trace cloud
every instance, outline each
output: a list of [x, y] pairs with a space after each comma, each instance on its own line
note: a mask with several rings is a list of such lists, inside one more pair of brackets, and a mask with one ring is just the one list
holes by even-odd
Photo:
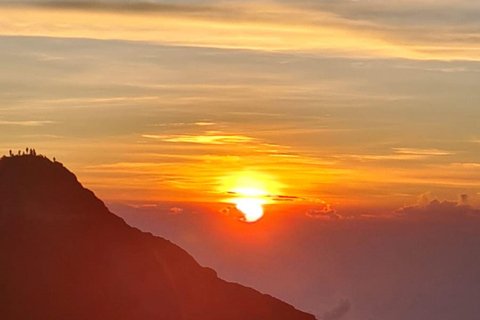
[[214, 122], [200, 121], [201, 122], [196, 122], [195, 125], [198, 126], [212, 126], [216, 124]]
[[225, 207], [219, 210], [219, 212], [225, 215], [229, 215], [232, 210], [236, 208], [233, 206], [228, 206], [226, 207]]
[[480, 218], [480, 210], [472, 207], [468, 203], [468, 197], [465, 193], [460, 196], [460, 202], [452, 201], [445, 201], [433, 200], [425, 205], [421, 204], [412, 206], [408, 206], [397, 210], [394, 212], [394, 216], [402, 218], [417, 220], [446, 221], [462, 219]]
[[305, 214], [309, 217], [311, 218], [330, 221], [343, 219], [344, 217], [339, 214], [338, 214], [337, 210], [333, 209], [332, 209], [330, 204], [325, 204], [323, 208], [318, 209], [318, 208], [308, 210]]
[[158, 207], [158, 204], [150, 203], [141, 203], [139, 204], [133, 203], [130, 204], [126, 204], [124, 205], [135, 209], [156, 208]]
[[418, 205], [423, 206], [427, 206], [431, 201], [431, 194], [430, 192], [426, 192], [422, 194], [421, 194], [419, 198]]
[[0, 125], [22, 126], [30, 126], [28, 127], [35, 126], [41, 126], [49, 124], [53, 124], [56, 122], [52, 121], [12, 121], [0, 120]]
[[234, 144], [238, 144], [247, 143], [255, 141], [255, 138], [250, 137], [242, 135], [231, 135], [214, 132], [210, 132], [210, 133], [198, 135], [142, 135], [142, 137], [152, 139], [158, 139], [166, 142], [185, 143], [208, 144], [219, 145]]
[[183, 209], [178, 207], [173, 207], [169, 209], [169, 213], [175, 215], [175, 214], [179, 214], [183, 212]]
[[349, 312], [351, 308], [351, 304], [349, 300], [345, 299], [341, 299], [343, 300], [340, 300], [336, 306], [335, 306], [330, 310], [326, 311], [323, 315], [321, 319], [324, 320], [337, 320], [342, 318]]
[[[272, 201], [287, 201], [306, 200], [297, 196], [283, 195], [275, 195], [265, 194], [261, 193], [263, 194], [257, 194], [251, 196], [253, 196], [261, 198], [265, 198]], [[234, 191], [227, 191], [226, 193], [230, 195], [246, 195], [242, 193]], [[256, 192], [256, 190], [253, 191]]]
[[454, 154], [453, 152], [444, 150], [436, 149], [429, 149], [409, 148], [394, 148], [395, 153], [400, 154], [416, 155], [429, 156], [435, 156], [450, 155]]
[[297, 196], [281, 195], [268, 195], [267, 197], [272, 199], [274, 201], [282, 201], [287, 202], [292, 201], [301, 200], [303, 199]]
[[350, 155], [349, 157], [361, 160], [368, 160], [372, 161], [385, 160], [418, 160], [436, 156], [442, 156], [453, 155], [454, 153], [450, 151], [437, 149], [431, 149], [409, 148], [392, 148], [393, 153], [389, 154], [358, 155]]
[[226, 216], [228, 216], [232, 217], [241, 221], [245, 221], [245, 214], [244, 214], [234, 206], [228, 206], [219, 210], [220, 213]]
[[35, 7], [55, 9], [75, 10], [84, 11], [98, 11], [115, 12], [138, 13], [143, 13], [147, 14], [153, 12], [171, 14], [196, 14], [214, 12], [218, 10], [215, 7], [194, 5], [193, 4], [183, 5], [168, 3], [170, 4], [165, 3], [142, 1], [129, 2], [123, 1], [37, 1], [33, 2], [25, 1], [21, 1], [16, 5], [30, 5]]
[[[274, 52], [283, 51], [299, 53], [357, 57], [388, 57], [421, 60], [479, 60], [476, 32], [479, 26], [478, 19], [479, 7], [471, 2], [463, 2], [460, 10], [453, 4], [436, 5], [431, 2], [419, 5], [412, 1], [392, 5], [387, 2], [337, 1], [333, 4], [309, 5], [296, 2], [212, 2], [208, 5], [187, 3], [181, 5], [155, 2], [77, 1], [29, 1], [18, 4], [4, 3], [0, 6], [0, 15], [10, 17], [0, 27], [0, 35], [63, 37], [153, 42], [170, 45], [208, 47], [227, 49], [243, 49]], [[424, 19], [426, 13], [430, 19]]]

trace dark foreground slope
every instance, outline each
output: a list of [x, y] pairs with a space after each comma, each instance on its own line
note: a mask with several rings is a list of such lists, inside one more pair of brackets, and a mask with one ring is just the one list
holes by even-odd
[[213, 270], [202, 267], [183, 250], [165, 239], [147, 234], [129, 226], [121, 219], [108, 211], [104, 204], [90, 191], [83, 188], [74, 175], [60, 164], [41, 157], [28, 155], [3, 158], [0, 162], [0, 319], [85, 319], [120, 320], [124, 319], [213, 320], [283, 320], [313, 320], [313, 316], [299, 311], [277, 299], [240, 285], [226, 282], [218, 278]]

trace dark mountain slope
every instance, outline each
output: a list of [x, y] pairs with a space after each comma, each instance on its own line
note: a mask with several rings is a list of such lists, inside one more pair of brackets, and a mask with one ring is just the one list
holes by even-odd
[[24, 156], [5, 157], [0, 160], [0, 319], [85, 319], [120, 320], [124, 319], [207, 320], [314, 320], [313, 316], [299, 311], [277, 299], [240, 285], [226, 282], [218, 278], [213, 270], [202, 267], [185, 251], [165, 239], [147, 234], [129, 226], [121, 219], [108, 211], [104, 204], [90, 191], [82, 187], [74, 175], [60, 164], [38, 156]]

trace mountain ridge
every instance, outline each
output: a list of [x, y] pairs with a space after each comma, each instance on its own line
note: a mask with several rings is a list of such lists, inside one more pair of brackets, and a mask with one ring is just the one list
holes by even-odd
[[0, 313], [1, 319], [114, 319], [217, 320], [274, 320], [315, 320], [314, 316], [303, 312], [275, 298], [239, 284], [227, 282], [219, 278], [214, 270], [201, 266], [184, 250], [167, 240], [131, 227], [122, 219], [111, 213], [102, 201], [91, 191], [83, 187], [75, 176], [59, 162], [50, 160], [46, 157], [28, 154], [3, 157], [0, 161], [0, 261], [4, 261], [0, 276], [0, 301], [4, 301]]

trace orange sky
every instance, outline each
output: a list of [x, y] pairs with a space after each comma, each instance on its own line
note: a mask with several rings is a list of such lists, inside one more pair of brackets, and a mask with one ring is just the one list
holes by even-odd
[[[472, 34], [480, 26], [466, 14], [479, 8], [469, 1], [445, 2], [409, 1], [387, 4], [375, 1], [330, 4], [305, 2], [180, 2], [176, 4], [124, 4], [113, 2], [95, 2], [71, 4], [32, 1], [17, 5], [5, 4], [0, 5], [0, 42], [5, 49], [1, 53], [0, 147], [5, 151], [34, 146], [39, 152], [56, 157], [77, 173], [82, 182], [105, 200], [132, 203], [156, 201], [225, 201], [232, 188], [261, 186], [267, 194], [290, 196], [300, 203], [327, 203], [333, 206], [398, 207], [416, 203], [423, 193], [432, 198], [456, 200], [460, 194], [468, 194], [472, 204], [479, 204], [480, 180], [478, 115], [478, 45]], [[455, 14], [465, 14], [465, 21], [455, 20]], [[414, 14], [418, 9], [425, 13], [421, 20]], [[402, 12], [402, 24], [398, 20], [397, 12]]]

